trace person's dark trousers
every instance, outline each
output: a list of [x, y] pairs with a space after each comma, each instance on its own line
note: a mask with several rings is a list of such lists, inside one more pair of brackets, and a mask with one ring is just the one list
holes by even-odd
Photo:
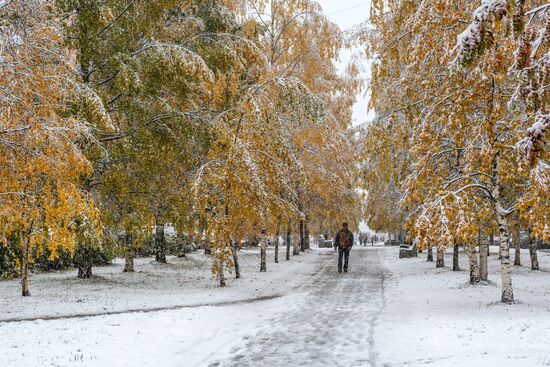
[[338, 271], [341, 272], [342, 272], [342, 262], [344, 256], [344, 264], [343, 269], [346, 273], [348, 270], [349, 254], [350, 250], [348, 248], [347, 250], [338, 248], [339, 255], [338, 260]]

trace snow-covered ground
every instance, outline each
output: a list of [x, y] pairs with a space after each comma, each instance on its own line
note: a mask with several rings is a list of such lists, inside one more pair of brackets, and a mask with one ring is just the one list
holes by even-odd
[[512, 267], [514, 292], [517, 305], [504, 305], [499, 303], [501, 289], [499, 269], [500, 263], [496, 254], [498, 250], [494, 247], [489, 258], [489, 284], [472, 286], [468, 284], [467, 257], [462, 253], [460, 257], [461, 272], [452, 272], [449, 268], [452, 264], [452, 254], [448, 252], [445, 259], [446, 268], [435, 270], [435, 264], [425, 262], [425, 254], [419, 254], [420, 258], [397, 261], [391, 256], [384, 257], [384, 266], [390, 273], [386, 290], [386, 307], [377, 325], [376, 332], [377, 347], [382, 355], [383, 366], [420, 366], [424, 365], [443, 366], [500, 366], [550, 366], [550, 354], [548, 343], [550, 332], [550, 257], [548, 253], [539, 252], [541, 271], [530, 271], [528, 251], [522, 251], [523, 267]]
[[[241, 301], [276, 295], [298, 285], [309, 277], [319, 266], [317, 253], [308, 253], [295, 257], [288, 264], [284, 259], [284, 248], [279, 255], [281, 260], [279, 264], [273, 264], [273, 249], [269, 249], [268, 256], [272, 265], [264, 275], [259, 273], [259, 250], [243, 250], [239, 252], [239, 261], [243, 277], [239, 280], [234, 279], [234, 274], [226, 273], [228, 287], [219, 289], [217, 280], [211, 277], [211, 257], [200, 252], [188, 254], [186, 258], [168, 257], [168, 264], [157, 264], [153, 258], [135, 259], [135, 273], [123, 273], [123, 259], [116, 259], [112, 266], [94, 268], [94, 278], [87, 280], [76, 279], [77, 270], [52, 273], [43, 273], [31, 276], [30, 287], [32, 297], [24, 298], [20, 296], [20, 284], [18, 280], [0, 281], [0, 321], [31, 318], [85, 315], [99, 313], [114, 313], [130, 310], [147, 310], [161, 308], [196, 306]], [[284, 271], [277, 271], [280, 267]]]
[[[0, 338], [0, 366], [249, 366], [460, 366], [549, 366], [548, 340], [550, 327], [550, 255], [540, 252], [541, 272], [531, 272], [528, 267], [514, 268], [514, 287], [517, 304], [508, 306], [497, 304], [500, 295], [497, 255], [490, 256], [491, 284], [470, 287], [466, 270], [452, 273], [449, 268], [435, 269], [435, 264], [425, 262], [424, 254], [414, 259], [397, 259], [397, 248], [370, 248], [353, 248], [349, 274], [337, 274], [335, 267], [336, 255], [329, 249], [317, 249], [274, 265], [270, 252], [267, 273], [258, 273], [259, 259], [256, 250], [242, 251], [240, 255], [243, 279], [230, 281], [226, 289], [218, 289], [209, 272], [209, 258], [197, 253], [186, 259], [169, 258], [169, 265], [159, 266], [147, 259], [137, 261], [135, 274], [123, 274], [121, 263], [95, 270], [99, 277], [89, 281], [74, 280], [75, 273], [37, 274], [31, 278], [32, 298], [19, 298], [19, 284], [15, 281], [0, 281]], [[466, 257], [461, 253], [461, 267], [467, 270]], [[52, 316], [59, 319], [41, 320], [36, 318]], [[448, 266], [452, 260], [449, 253], [445, 259]], [[523, 257], [526, 266], [529, 257], [524, 252]]]

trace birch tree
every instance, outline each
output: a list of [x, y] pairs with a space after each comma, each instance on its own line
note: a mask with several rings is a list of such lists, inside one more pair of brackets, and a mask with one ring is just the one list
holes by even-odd
[[[410, 157], [409, 171], [404, 178], [402, 206], [407, 213], [407, 227], [421, 247], [435, 244], [441, 249], [458, 241], [466, 244], [474, 275], [476, 266], [473, 257], [477, 227], [475, 218], [485, 218], [490, 212], [500, 231], [502, 302], [513, 303], [509, 256], [510, 220], [515, 211], [536, 210], [527, 203], [524, 208], [516, 203], [533, 199], [528, 193], [534, 186], [529, 178], [534, 170], [526, 169], [521, 146], [528, 157], [535, 157], [536, 165], [540, 165], [540, 154], [546, 154], [539, 143], [544, 141], [544, 123], [531, 125], [529, 116], [536, 116], [537, 121], [541, 121], [539, 96], [545, 93], [545, 87], [530, 94], [519, 80], [526, 58], [521, 46], [529, 36], [522, 35], [523, 24], [538, 24], [534, 16], [526, 23], [526, 14], [532, 15], [541, 12], [537, 2], [528, 2], [536, 9], [523, 13], [524, 2], [486, 1], [477, 4], [445, 1], [415, 3], [407, 1], [390, 2], [374, 1], [371, 21], [376, 31], [367, 36], [370, 51], [376, 58], [371, 85], [373, 89], [372, 105], [393, 131], [403, 131], [410, 140], [410, 146], [400, 145]], [[544, 37], [538, 41], [532, 66], [544, 64]], [[465, 31], [461, 25], [463, 13], [472, 14], [472, 22]], [[529, 104], [513, 103], [523, 95], [534, 99], [531, 110]], [[543, 217], [531, 217], [531, 221], [537, 222]], [[400, 136], [389, 131], [388, 136]], [[507, 15], [515, 13], [515, 20]]]
[[[96, 238], [97, 214], [89, 196], [81, 189], [82, 180], [91, 174], [92, 168], [76, 142], [91, 139], [90, 126], [83, 120], [69, 117], [65, 101], [77, 99], [78, 84], [69, 62], [70, 56], [62, 46], [63, 38], [50, 6], [40, 1], [23, 0], [10, 2], [0, 7], [0, 86], [2, 97], [0, 101], [0, 178], [0, 220], [1, 226], [0, 239], [4, 247], [11, 239], [22, 249], [21, 268], [22, 296], [29, 296], [29, 266], [32, 260], [30, 253], [36, 245], [45, 245], [49, 250], [51, 259], [56, 257], [59, 249], [73, 251], [80, 236]], [[86, 231], [78, 231], [80, 227], [87, 227]]]

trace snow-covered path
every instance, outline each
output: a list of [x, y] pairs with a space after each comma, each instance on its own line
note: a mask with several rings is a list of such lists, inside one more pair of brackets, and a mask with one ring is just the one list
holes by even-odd
[[[375, 366], [377, 359], [374, 333], [377, 319], [384, 305], [384, 282], [386, 271], [379, 260], [387, 250], [358, 248], [351, 251], [349, 272], [340, 274], [336, 270], [336, 254], [331, 251], [319, 250], [293, 257], [292, 261], [269, 265], [267, 275], [260, 274], [278, 293], [252, 302], [230, 301], [209, 306], [179, 307], [150, 312], [123, 312], [76, 318], [73, 312], [50, 320], [34, 320], [4, 323], [0, 322], [0, 335], [5, 336], [9, 343], [0, 343], [0, 364], [12, 367], [43, 366], [88, 366], [93, 367], [109, 365], [141, 367], [177, 366], [181, 367], [226, 366], [255, 366], [260, 364], [272, 367], [286, 366]], [[246, 283], [256, 284], [257, 279], [250, 276], [241, 280], [240, 288], [248, 289]], [[280, 272], [287, 273], [281, 280], [286, 286], [272, 284]], [[152, 305], [160, 302], [151, 299]]]
[[349, 273], [337, 274], [334, 257], [329, 257], [323, 262], [321, 270], [311, 283], [303, 287], [302, 302], [288, 305], [288, 310], [273, 317], [268, 316], [263, 324], [254, 331], [255, 338], [250, 338], [242, 347], [233, 350], [231, 356], [223, 361], [214, 362], [209, 366], [256, 366], [260, 363], [267, 366], [376, 366], [375, 339], [373, 334], [378, 316], [385, 304], [384, 289], [385, 271], [379, 259], [379, 250], [371, 248], [368, 252], [363, 247], [352, 250]]

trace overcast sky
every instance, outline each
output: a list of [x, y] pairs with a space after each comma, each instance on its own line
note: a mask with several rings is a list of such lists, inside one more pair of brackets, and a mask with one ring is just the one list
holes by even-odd
[[370, 10], [370, 1], [360, 0], [316, 0], [323, 8], [324, 12], [330, 20], [336, 23], [344, 30], [350, 29], [354, 26], [364, 21], [368, 18]]
[[[362, 0], [316, 0], [323, 8], [324, 12], [331, 21], [337, 24], [343, 30], [350, 30], [356, 25], [363, 22], [368, 19], [370, 11], [370, 1]], [[364, 96], [365, 91], [359, 96], [356, 104], [354, 108], [353, 124], [356, 125], [371, 120], [375, 115], [367, 110], [368, 97]], [[352, 53], [345, 51], [341, 56], [342, 68], [349, 61]], [[368, 62], [366, 60], [363, 64], [365, 71], [363, 77], [369, 78]], [[363, 50], [357, 49], [353, 53], [359, 53]]]

